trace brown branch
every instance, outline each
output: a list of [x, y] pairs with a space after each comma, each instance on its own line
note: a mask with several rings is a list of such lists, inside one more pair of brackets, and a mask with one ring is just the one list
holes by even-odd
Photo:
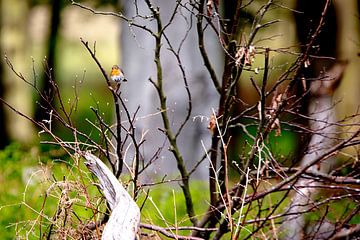
[[157, 78], [155, 83], [150, 77], [150, 81], [154, 86], [157, 91], [160, 103], [161, 114], [166, 136], [169, 142], [170, 146], [170, 150], [173, 154], [175, 158], [177, 163], [177, 167], [181, 175], [182, 181], [181, 189], [182, 188], [185, 199], [187, 213], [190, 219], [194, 226], [198, 225], [194, 209], [194, 207], [189, 184], [189, 174], [185, 166], [184, 160], [181, 154], [177, 144], [177, 138], [172, 131], [169, 119], [167, 112], [167, 108], [166, 97], [163, 88], [163, 76], [161, 58], [160, 54], [162, 45], [161, 39], [164, 31], [159, 11], [159, 8], [155, 8], [149, 0], [145, 0], [145, 2], [152, 13], [155, 20], [157, 24], [157, 32], [158, 33], [154, 34], [155, 40], [155, 47], [154, 60], [156, 65], [157, 71]]
[[348, 239], [353, 239], [349, 237], [353, 236], [354, 237], [359, 236], [360, 232], [360, 224], [357, 224], [357, 225], [347, 228], [342, 229], [331, 238], [329, 239], [331, 240]]
[[197, 15], [197, 24], [198, 42], [198, 46], [205, 66], [209, 73], [214, 86], [218, 93], [221, 93], [221, 87], [215, 71], [211, 63], [206, 50], [205, 48], [204, 37], [203, 21], [204, 13], [203, 14], [205, 0], [200, 0], [199, 7], [199, 12]]
[[87, 6], [74, 1], [71, 1], [71, 4], [75, 6], [79, 7], [92, 13], [96, 15], [110, 16], [117, 17], [127, 22], [128, 22], [129, 27], [135, 26], [136, 27], [144, 30], [153, 35], [153, 32], [148, 28], [144, 25], [141, 25], [134, 22], [133, 19], [130, 19], [125, 16], [121, 13], [117, 13], [104, 11], [98, 11]]
[[[112, 94], [114, 100], [116, 113], [116, 120], [117, 122], [116, 127], [117, 143], [116, 148], [117, 158], [117, 168], [115, 174], [116, 177], [119, 177], [122, 171], [123, 165], [123, 156], [121, 148], [122, 144], [121, 135], [121, 117], [119, 100], [120, 96], [119, 97], [117, 93], [111, 86], [110, 80], [108, 76], [108, 75], [97, 58], [95, 54], [95, 46], [93, 51], [89, 46], [88, 42], [83, 40], [84, 39], [80, 38], [81, 43], [83, 44], [88, 51], [100, 70], [103, 76], [106, 81], [108, 87]], [[116, 86], [119, 88], [120, 86], [121, 85]]]
[[[193, 240], [203, 240], [203, 238], [187, 236], [176, 235], [167, 231], [168, 230], [172, 230], [174, 229], [164, 228], [153, 225], [141, 223], [140, 226], [142, 228], [150, 230], [156, 231], [169, 238], [174, 239]], [[201, 228], [190, 228], [186, 227], [186, 230], [193, 230], [210, 231], [214, 231], [212, 230]], [[177, 229], [179, 229], [178, 227]], [[176, 230], [175, 228], [174, 230]]]
[[325, 160], [330, 157], [337, 153], [337, 151], [343, 149], [344, 146], [349, 142], [360, 135], [360, 127], [356, 132], [351, 135], [348, 139], [344, 140], [336, 145], [330, 148], [330, 149], [320, 156], [311, 161], [300, 169], [295, 173], [282, 181], [269, 189], [268, 190], [258, 194], [257, 193], [253, 200], [261, 198], [275, 191], [280, 189], [287, 184], [297, 179], [303, 174], [311, 167], [315, 165], [321, 161]]

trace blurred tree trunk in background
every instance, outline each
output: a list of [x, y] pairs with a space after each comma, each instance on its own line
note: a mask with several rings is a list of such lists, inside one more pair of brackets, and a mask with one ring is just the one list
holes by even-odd
[[[305, 79], [312, 79], [317, 77], [324, 71], [330, 68], [335, 62], [335, 58], [336, 56], [338, 43], [337, 38], [338, 29], [337, 24], [337, 15], [335, 12], [335, 8], [333, 4], [331, 4], [326, 14], [324, 24], [321, 31], [316, 39], [316, 43], [317, 49], [315, 49], [315, 55], [320, 57], [318, 58], [313, 58], [308, 67], [302, 67], [301, 77], [305, 77]], [[297, 34], [301, 47], [302, 53], [306, 49], [306, 45], [309, 41], [312, 33], [314, 32], [320, 21], [322, 11], [327, 0], [311, 1], [298, 0], [297, 3], [296, 10], [300, 12], [295, 13], [295, 17], [297, 29]], [[307, 86], [305, 90], [300, 81], [298, 88], [300, 97], [309, 88], [311, 81], [306, 81]], [[308, 108], [308, 99], [302, 107], [302, 113], [305, 114]]]
[[53, 100], [54, 93], [53, 92], [51, 81], [56, 81], [56, 50], [58, 43], [59, 30], [61, 19], [60, 15], [63, 4], [63, 0], [56, 0], [50, 1], [51, 7], [51, 18], [49, 28], [50, 28], [48, 40], [47, 51], [46, 59], [44, 63], [44, 71], [42, 76], [40, 80], [39, 89], [47, 99], [39, 99], [35, 107], [35, 118], [38, 122], [48, 118], [48, 114], [42, 106], [48, 106]]
[[[3, 149], [9, 142], [9, 135], [6, 126], [6, 120], [4, 108], [4, 106], [0, 101], [0, 149]], [[0, 67], [0, 98], [4, 99], [5, 88], [3, 70], [3, 60], [2, 43], [0, 43], [0, 52], [1, 56]], [[0, 0], [0, 15], [1, 13], [0, 22], [0, 33], [1, 35], [2, 25], [2, 0]]]
[[[22, 1], [2, 0], [2, 10], [1, 14], [2, 20], [1, 38], [2, 44], [1, 46], [3, 51], [1, 57], [3, 65], [2, 82], [4, 88], [2, 88], [5, 100], [13, 105], [19, 111], [29, 116], [33, 116], [31, 106], [32, 98], [30, 89], [25, 87], [23, 81], [16, 78], [7, 65], [4, 64], [4, 53], [9, 57], [16, 69], [18, 71], [24, 74], [31, 70], [29, 51], [30, 44], [28, 27], [29, 21], [29, 14], [30, 10], [29, 1]], [[32, 140], [34, 136], [34, 126], [28, 120], [21, 118], [15, 113], [9, 109], [4, 109], [5, 119], [5, 125], [11, 140], [14, 140], [22, 142], [28, 142]]]
[[[316, 40], [317, 49], [314, 55], [319, 56], [319, 58], [312, 58], [310, 66], [302, 68], [301, 77], [308, 79], [313, 79], [317, 77], [322, 73], [328, 70], [339, 61], [347, 60], [349, 63], [346, 70], [344, 79], [338, 91], [340, 95], [337, 97], [343, 100], [341, 107], [336, 108], [340, 118], [353, 112], [358, 107], [356, 103], [360, 101], [358, 92], [360, 88], [360, 81], [357, 79], [360, 73], [358, 68], [360, 61], [356, 54], [360, 48], [360, 40], [359, 36], [360, 30], [359, 19], [360, 13], [359, 8], [360, 0], [349, 0], [345, 2], [341, 1], [334, 1], [330, 6], [320, 33]], [[320, 20], [322, 10], [326, 0], [312, 1], [298, 0], [296, 3], [296, 9], [299, 13], [295, 13], [295, 17], [297, 29], [297, 36], [303, 49], [305, 44], [310, 40], [310, 35], [315, 29]], [[308, 93], [304, 99], [300, 111], [304, 115], [308, 115], [309, 98]], [[304, 95], [304, 89], [300, 81], [297, 86], [298, 92], [298, 96]], [[311, 81], [307, 81], [306, 92], [309, 88]], [[299, 149], [299, 155], [303, 154], [305, 149]], [[300, 146], [307, 146], [306, 139]]]
[[[148, 79], [156, 77], [156, 67], [152, 60], [154, 56], [154, 37], [144, 31], [134, 28], [129, 29], [129, 24], [125, 21], [121, 21], [121, 54], [122, 66], [130, 84], [124, 84], [122, 93], [125, 98], [131, 99], [131, 96], [142, 96], [127, 103], [130, 112], [134, 112], [137, 107], [141, 106], [138, 116], [149, 116], [140, 122], [138, 132], [150, 130], [147, 134], [147, 141], [152, 142], [153, 149], [144, 147], [145, 159], [157, 151], [157, 146], [161, 146], [164, 140], [164, 134], [158, 130], [161, 126], [159, 111], [159, 104], [155, 89]], [[197, 162], [204, 153], [201, 142], [204, 138], [205, 146], [209, 144], [208, 140], [207, 119], [211, 113], [211, 106], [215, 107], [219, 99], [214, 86], [208, 84], [209, 74], [203, 66], [203, 60], [196, 45], [198, 38], [196, 31], [189, 31], [195, 27], [194, 23], [188, 22], [177, 16], [167, 31], [167, 35], [174, 46], [183, 46], [180, 53], [183, 60], [182, 64], [186, 73], [192, 95], [192, 118], [185, 127], [186, 129], [179, 137], [179, 145], [182, 149], [186, 163], [190, 166]], [[173, 54], [165, 49], [161, 52], [164, 68], [164, 78], [171, 79], [172, 85], [166, 84], [165, 90], [168, 97], [167, 101], [170, 109], [173, 128], [177, 128], [186, 115], [188, 103], [182, 99], [185, 92], [183, 80], [178, 70], [179, 65]], [[205, 44], [210, 58], [217, 73], [222, 72], [223, 60], [217, 37], [212, 31], [205, 31]], [[169, 1], [157, 0], [152, 3], [160, 7], [162, 20], [165, 24], [170, 18], [177, 1]], [[133, 1], [120, 1], [124, 8], [124, 14], [128, 16], [134, 16], [138, 10], [142, 13], [147, 11], [146, 1], [137, 1], [138, 9], [135, 9]], [[174, 168], [173, 162], [167, 161], [172, 152], [163, 151], [161, 157], [157, 162], [156, 171], [165, 172]], [[206, 167], [200, 167], [196, 175], [201, 178], [207, 176], [208, 172]], [[156, 23], [137, 19], [139, 23], [155, 29]], [[188, 13], [184, 13], [186, 17], [195, 21], [197, 20]]]
[[[298, 78], [310, 79], [314, 79], [319, 76], [321, 72], [331, 67], [335, 62], [334, 58], [336, 57], [337, 35], [337, 18], [335, 12], [334, 4], [331, 4], [325, 18], [324, 24], [320, 33], [316, 39], [316, 43], [317, 49], [314, 50], [314, 55], [321, 57], [319, 58], [312, 58], [309, 66], [301, 68]], [[306, 44], [309, 42], [311, 35], [315, 30], [319, 23], [326, 0], [310, 1], [298, 0], [296, 3], [296, 10], [299, 11], [294, 14], [296, 24], [297, 36], [302, 53], [307, 48]], [[302, 81], [298, 81], [295, 92], [296, 90], [297, 97], [304, 96], [302, 103], [299, 107], [299, 112], [304, 115], [308, 114], [310, 95], [308, 91], [311, 81], [305, 81], [306, 87], [304, 87]], [[307, 134], [299, 134], [300, 147], [297, 150], [295, 159], [301, 159], [306, 151], [310, 138]], [[310, 124], [304, 120], [306, 119], [299, 119], [300, 123], [308, 126]], [[322, 57], [329, 57], [327, 58], [320, 58]]]
[[[330, 5], [325, 17], [325, 20], [320, 33], [315, 41], [314, 55], [319, 58], [312, 58], [309, 66], [303, 67], [299, 77], [306, 79], [306, 88], [303, 87], [300, 81], [298, 85], [298, 96], [302, 95], [311, 88], [311, 91], [307, 94], [301, 107], [301, 113], [306, 116], [311, 115], [311, 118], [320, 120], [318, 122], [310, 121], [310, 129], [323, 129], [321, 135], [313, 134], [310, 141], [311, 142], [299, 144], [308, 149], [300, 149], [299, 155], [303, 154], [304, 156], [300, 162], [300, 166], [304, 166], [335, 144], [335, 135], [338, 131], [335, 124], [332, 126], [327, 122], [334, 123], [342, 118], [336, 115], [338, 111], [348, 114], [358, 108], [357, 96], [345, 98], [345, 101], [340, 105], [343, 106], [349, 101], [354, 101], [344, 110], [338, 108], [335, 112], [334, 105], [333, 94], [343, 76], [344, 68], [348, 73], [348, 77], [344, 79], [351, 83], [352, 87], [348, 85], [344, 92], [351, 92], [353, 88], [358, 93], [359, 89], [354, 86], [359, 85], [358, 74], [350, 73], [354, 70], [347, 71], [346, 67], [348, 62], [354, 66], [354, 63], [359, 62], [355, 55], [357, 42], [359, 33], [359, 29], [352, 26], [357, 24], [352, 22], [359, 22], [355, 16], [359, 16], [358, 8], [355, 0], [349, 1], [345, 4], [341, 1], [335, 1]], [[314, 231], [315, 227], [308, 223], [304, 215], [295, 215], [292, 213], [301, 212], [305, 212], [307, 205], [316, 194], [316, 188], [304, 188], [294, 194], [289, 210], [289, 217], [285, 219], [283, 226], [287, 230], [282, 239], [290, 239], [292, 240], [303, 239], [306, 232]], [[297, 33], [303, 52], [312, 34], [319, 23], [326, 0], [316, 1], [311, 1], [297, 0], [295, 17], [297, 29]], [[309, 168], [310, 171], [328, 174], [331, 170], [336, 169], [338, 159], [330, 157], [316, 166]], [[325, 224], [320, 226], [316, 226], [316, 239], [328, 239], [331, 232], [334, 227], [329, 224]], [[312, 181], [305, 178], [298, 182], [299, 186], [310, 186], [319, 184], [319, 181]], [[317, 83], [310, 80], [318, 78], [322, 76], [328, 76], [322, 85], [316, 85]], [[321, 146], [321, 148], [314, 150], [314, 146]], [[346, 42], [351, 38], [354, 42]], [[353, 28], [353, 32], [348, 30]], [[352, 48], [352, 52], [348, 50]]]
[[338, 59], [347, 60], [349, 63], [344, 76], [344, 80], [340, 86], [336, 94], [337, 98], [342, 100], [342, 107], [337, 108], [340, 117], [346, 116], [357, 110], [358, 104], [360, 101], [360, 93], [359, 95], [360, 83], [359, 79], [360, 73], [360, 57], [356, 54], [360, 52], [360, 0], [354, 0], [340, 1], [338, 0], [333, 2], [338, 16], [338, 26], [339, 26], [337, 35], [338, 45], [336, 50]]

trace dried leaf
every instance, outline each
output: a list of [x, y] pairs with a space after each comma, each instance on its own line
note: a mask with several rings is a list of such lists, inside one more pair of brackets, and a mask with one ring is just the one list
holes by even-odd
[[240, 66], [241, 62], [241, 60], [242, 60], [244, 56], [246, 51], [244, 47], [240, 47], [235, 56], [236, 61], [235, 62], [236, 66]]
[[[279, 107], [283, 95], [281, 92], [280, 94], [274, 95], [273, 99], [272, 97], [271, 107], [267, 116], [270, 120], [274, 117], [275, 116], [273, 116]], [[275, 136], [281, 136], [281, 128], [280, 121], [277, 117], [272, 124], [271, 126], [271, 130], [275, 130]]]
[[245, 66], [251, 66], [255, 59], [256, 50], [254, 46], [249, 46], [249, 48], [242, 47], [239, 48], [239, 49], [235, 56], [235, 64], [238, 66], [240, 66], [242, 59]]
[[207, 7], [207, 14], [209, 17], [212, 16], [213, 10], [213, 1], [212, 0], [208, 0], [206, 5]]
[[275, 129], [275, 136], [281, 136], [281, 131], [280, 120], [277, 118], [276, 118], [271, 126], [272, 131], [273, 130]]
[[210, 130], [211, 134], [214, 134], [215, 129], [216, 125], [216, 118], [214, 114], [211, 114], [208, 126], [207, 128]]

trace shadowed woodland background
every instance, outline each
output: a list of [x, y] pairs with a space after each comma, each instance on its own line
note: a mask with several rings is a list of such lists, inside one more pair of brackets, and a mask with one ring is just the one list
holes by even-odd
[[[51, 2], [43, 1], [28, 1], [10, 2], [2, 0], [1, 5], [2, 14], [1, 23], [1, 48], [2, 56], [7, 55], [24, 75], [31, 76], [33, 63], [37, 71], [37, 82], [41, 88], [48, 89], [46, 77], [41, 70], [48, 68], [52, 69], [53, 77], [60, 86], [65, 88], [74, 85], [75, 80], [83, 78], [87, 82], [81, 87], [80, 96], [85, 99], [79, 103], [80, 110], [98, 99], [107, 88], [99, 79], [100, 73], [95, 69], [92, 60], [84, 56], [84, 50], [79, 43], [80, 37], [97, 43], [97, 55], [109, 70], [114, 63], [121, 63], [127, 76], [131, 81], [124, 93], [128, 99], [141, 91], [141, 97], [128, 101], [131, 110], [141, 104], [144, 114], [154, 113], [156, 109], [152, 86], [146, 79], [154, 73], [151, 59], [152, 49], [145, 33], [128, 33], [129, 29], [114, 18], [107, 16], [97, 16], [70, 5], [68, 1], [55, 1]], [[321, 47], [318, 54], [350, 61], [336, 97], [343, 102], [336, 109], [342, 117], [357, 109], [359, 83], [357, 67], [359, 63], [357, 56], [359, 29], [357, 3], [350, 0], [343, 4], [336, 2], [332, 7], [319, 40]], [[268, 41], [269, 46], [290, 46], [305, 41], [309, 28], [314, 27], [319, 17], [316, 13], [321, 12], [322, 2], [310, 3], [299, 1], [298, 9], [306, 14], [294, 14], [284, 11], [278, 11], [273, 14], [283, 14], [283, 22], [270, 30], [274, 35], [280, 34], [283, 36], [275, 41]], [[2, 57], [1, 66], [1, 96], [20, 110], [39, 120], [46, 119], [36, 101], [36, 96], [19, 81], [13, 79]], [[188, 60], [185, 64], [195, 82], [192, 88], [195, 94], [195, 107], [193, 117], [210, 117], [211, 108], [218, 101], [204, 79], [206, 72], [201, 69], [202, 64], [197, 54], [193, 54], [192, 48], [186, 46], [182, 53]], [[37, 141], [36, 130], [28, 121], [17, 117], [15, 113], [1, 105], [1, 137], [0, 146], [3, 148], [12, 141], [18, 141], [22, 143], [33, 143]], [[195, 157], [190, 154], [202, 152], [198, 144], [202, 134], [207, 134], [206, 124], [195, 120], [193, 135], [183, 137], [194, 141], [193, 148], [187, 153], [191, 159]], [[91, 4], [102, 9], [131, 11], [133, 7], [132, 3], [113, 1], [96, 1]], [[222, 57], [213, 35], [207, 43], [212, 50], [210, 54], [217, 71], [221, 72]], [[256, 101], [256, 93], [248, 83], [241, 82], [241, 95], [250, 102]], [[171, 104], [184, 104], [177, 101], [177, 88], [169, 86]], [[179, 22], [174, 28], [174, 38], [178, 37], [175, 32], [187, 27], [185, 22]], [[323, 69], [314, 66], [309, 68], [309, 74], [316, 76]], [[171, 74], [172, 65], [176, 62], [169, 57], [166, 73]], [[191, 35], [184, 45], [192, 45], [197, 39]], [[287, 1], [287, 6], [296, 8], [296, 1]], [[177, 107], [175, 114], [183, 115], [181, 107]], [[159, 2], [165, 10], [172, 5]], [[298, 18], [298, 29], [294, 24]], [[180, 76], [173, 76], [175, 81]], [[278, 61], [286, 62], [286, 58]]]
[[[79, 100], [73, 118], [78, 128], [85, 131], [91, 127], [87, 120], [97, 119], [89, 110], [89, 106], [96, 106], [104, 112], [103, 118], [107, 121], [112, 121], [115, 113], [111, 103], [112, 99], [99, 71], [80, 42], [80, 37], [92, 44], [96, 41], [96, 55], [108, 72], [113, 64], [119, 64], [124, 70], [128, 82], [122, 86], [122, 95], [126, 101], [129, 111], [134, 113], [140, 105], [138, 115], [141, 119], [136, 126], [138, 132], [146, 132], [146, 141], [151, 143], [144, 146], [141, 151], [144, 156], [151, 156], [160, 146], [165, 149], [170, 148], [163, 133], [158, 130], [162, 128], [158, 99], [154, 88], [149, 79], [157, 74], [153, 59], [154, 49], [152, 36], [142, 30], [129, 28], [128, 23], [111, 16], [94, 14], [71, 4], [71, 1], [60, 0], [48, 1], [20, 1], [0, 0], [1, 13], [0, 26], [1, 39], [0, 86], [0, 97], [20, 111], [40, 122], [50, 117], [40, 106], [45, 105], [35, 92], [14, 76], [3, 57], [10, 59], [13, 66], [31, 81], [35, 81], [40, 89], [51, 97], [54, 93], [50, 91], [49, 76], [46, 72], [51, 72], [51, 78], [58, 84], [64, 95], [64, 99], [71, 99], [75, 93]], [[334, 101], [339, 101], [333, 109], [340, 119], [359, 112], [360, 68], [360, 29], [359, 16], [360, 2], [355, 0], [333, 1], [326, 16], [324, 25], [315, 45], [319, 48], [315, 55], [327, 58], [314, 60], [302, 74], [309, 79], [318, 77], [320, 73], [330, 68], [336, 60], [348, 63], [340, 84], [333, 96]], [[192, 95], [192, 110], [189, 121], [177, 142], [189, 169], [204, 155], [203, 143], [208, 149], [211, 144], [211, 133], [207, 128], [213, 109], [217, 108], [219, 97], [214, 86], [209, 84], [209, 74], [204, 67], [202, 59], [194, 45], [198, 42], [196, 33], [190, 31], [185, 41], [180, 34], [195, 27], [195, 23], [187, 21], [177, 16], [173, 24], [168, 28], [169, 39], [175, 46], [182, 45], [181, 54], [183, 65], [186, 70]], [[0, 205], [14, 204], [17, 195], [21, 195], [23, 189], [21, 185], [26, 183], [33, 170], [37, 171], [36, 162], [45, 162], [50, 158], [60, 159], [64, 156], [63, 152], [55, 148], [38, 144], [42, 140], [47, 140], [33, 124], [9, 109], [1, 102], [0, 107], [0, 147], [3, 151], [4, 167], [19, 168], [18, 176], [12, 178], [5, 170], [0, 175], [1, 192], [7, 192], [6, 185], [15, 184], [10, 197], [1, 196]], [[260, 45], [272, 48], [293, 48], [295, 53], [302, 51], [310, 32], [317, 27], [325, 1], [282, 1], [286, 7], [276, 8], [269, 12], [268, 19], [279, 18], [280, 22], [273, 26], [263, 29], [255, 45]], [[178, 63], [170, 51], [169, 51], [162, 53], [164, 77], [172, 80], [164, 84], [172, 127], [179, 128], [187, 111], [188, 103], [183, 100], [182, 75], [176, 70]], [[291, 159], [305, 151], [304, 147], [309, 140], [289, 129], [285, 129], [280, 138], [271, 137], [272, 146], [290, 167], [297, 165]], [[146, 7], [145, 2], [139, 1], [136, 9], [132, 1], [82, 1], [80, 3], [102, 11], [122, 12], [129, 15]], [[211, 32], [206, 32], [206, 47], [217, 74], [221, 75], [224, 69], [224, 55], [217, 35]], [[175, 163], [168, 160], [171, 153], [167, 151], [161, 151], [158, 161], [151, 168], [144, 179], [160, 178], [174, 174]], [[247, 104], [256, 104], [259, 96], [250, 81], [238, 81], [238, 99], [246, 99]], [[290, 54], [285, 56], [279, 54], [271, 60], [271, 65], [280, 67], [272, 69], [268, 82], [273, 83], [282, 72], [284, 66], [296, 58]], [[229, 145], [229, 155], [236, 156], [243, 147], [247, 151], [245, 133], [232, 129], [234, 138]], [[267, 1], [250, 1], [255, 7], [243, 12], [242, 30], [247, 31], [250, 27], [255, 15], [255, 9]], [[165, 19], [171, 18], [175, 2], [159, 0], [153, 3], [159, 5]], [[196, 179], [205, 180], [208, 174], [208, 162], [203, 161], [194, 174]], [[236, 1], [230, 1], [221, 8], [225, 15], [232, 16]], [[54, 125], [54, 132], [64, 139], [71, 137], [71, 132], [62, 131]], [[305, 97], [302, 112], [306, 113], [310, 100]], [[233, 111], [241, 113], [245, 108], [240, 102]], [[254, 62], [255, 67], [264, 65], [264, 60], [260, 58]], [[155, 23], [143, 18], [140, 23], [155, 26]], [[241, 78], [247, 79], [254, 74], [245, 72]], [[300, 85], [296, 88], [299, 95], [304, 93]], [[2, 220], [1, 227], [8, 227], [9, 223]], [[35, 164], [26, 164], [29, 159], [35, 160]], [[18, 219], [27, 219], [25, 214]], [[94, 133], [94, 139], [101, 138]], [[58, 102], [53, 102], [54, 106], [59, 106]], [[130, 152], [128, 158], [132, 158]]]

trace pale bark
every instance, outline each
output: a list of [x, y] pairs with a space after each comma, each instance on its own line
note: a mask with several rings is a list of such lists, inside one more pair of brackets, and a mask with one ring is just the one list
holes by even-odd
[[[334, 140], [336, 130], [336, 116], [333, 105], [332, 96], [334, 91], [338, 85], [343, 73], [345, 69], [346, 63], [336, 63], [329, 71], [322, 76], [320, 80], [312, 82], [310, 91], [312, 96], [311, 102], [309, 106], [309, 111], [310, 117], [315, 120], [310, 121], [310, 129], [314, 132], [308, 146], [308, 154], [304, 155], [303, 159], [301, 160], [300, 167], [306, 166], [315, 159], [324, 154], [330, 148], [336, 144]], [[300, 240], [303, 239], [305, 229], [305, 218], [303, 213], [312, 207], [313, 202], [312, 198], [317, 192], [317, 188], [313, 187], [320, 184], [311, 179], [304, 178], [300, 178], [295, 185], [294, 189], [296, 190], [290, 206], [288, 210], [290, 214], [284, 221], [283, 227], [285, 234], [284, 239]], [[334, 158], [329, 158], [319, 164], [311, 166], [307, 171], [317, 173], [328, 173], [334, 163]], [[319, 234], [331, 234], [332, 230], [328, 224], [322, 223], [327, 229], [320, 229]], [[301, 186], [309, 186], [309, 188], [296, 189], [296, 185]]]
[[113, 174], [109, 168], [98, 158], [87, 151], [84, 156], [87, 161], [85, 163], [89, 170], [99, 179], [99, 183], [105, 197], [112, 211], [108, 222], [106, 225], [102, 234], [102, 239], [127, 240], [135, 239], [139, 227], [140, 219], [140, 209], [119, 181]]

